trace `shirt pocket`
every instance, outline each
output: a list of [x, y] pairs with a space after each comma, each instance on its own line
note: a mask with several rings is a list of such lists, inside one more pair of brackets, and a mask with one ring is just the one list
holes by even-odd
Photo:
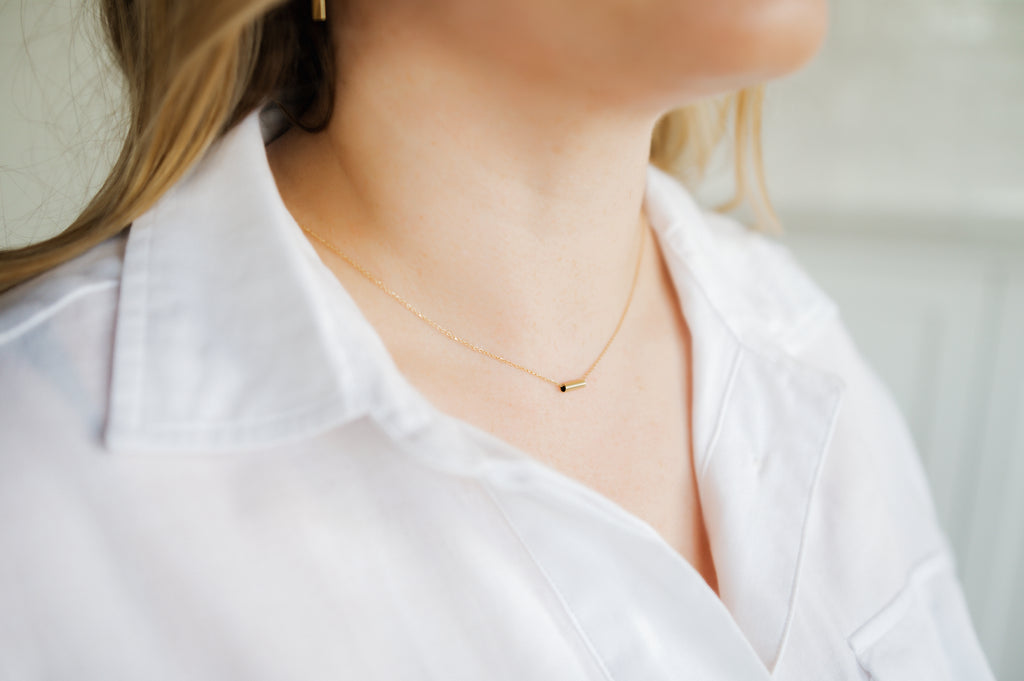
[[913, 568], [906, 584], [897, 596], [848, 637], [848, 641], [861, 667], [872, 681], [995, 681], [976, 636], [951, 556], [947, 550], [940, 550]]

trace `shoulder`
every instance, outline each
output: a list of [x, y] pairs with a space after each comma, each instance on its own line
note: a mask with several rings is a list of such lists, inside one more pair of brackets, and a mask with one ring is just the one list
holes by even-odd
[[786, 243], [778, 237], [751, 229], [732, 217], [701, 208], [706, 237], [702, 252], [716, 270], [703, 278], [706, 285], [720, 286], [721, 307], [732, 320], [746, 347], [793, 381], [805, 373], [839, 386], [839, 399], [831, 429], [826, 432], [814, 506], [820, 523], [832, 533], [828, 544], [833, 552], [822, 561], [849, 560], [851, 564], [873, 553], [880, 571], [902, 578], [897, 562], [906, 569], [935, 552], [952, 553], [939, 522], [920, 453], [906, 419], [890, 389], [856, 341], [838, 301], [822, 288]]
[[[864, 353], [846, 319], [842, 305], [822, 288], [786, 243], [775, 236], [755, 231], [728, 217], [706, 211], [705, 217], [721, 262], [732, 272], [743, 298], [751, 302], [751, 310], [771, 310], [776, 322], [765, 322], [775, 343], [772, 348], [807, 368], [840, 380], [842, 395], [822, 472], [822, 488], [847, 505], [831, 505], [829, 509], [850, 514], [850, 531], [866, 533], [878, 541], [890, 536], [890, 558], [902, 555], [911, 563], [937, 551], [949, 551], [948, 541], [939, 524], [921, 453], [901, 406], [871, 359]], [[866, 535], [857, 538], [870, 541]]]
[[[837, 314], [831, 321], [822, 325], [813, 341], [808, 343], [799, 358], [806, 363], [839, 376], [844, 384], [843, 402], [833, 435], [830, 469], [835, 473], [842, 473], [835, 479], [826, 479], [826, 483], [861, 485], [866, 495], [857, 500], [855, 506], [865, 531], [890, 535], [893, 539], [893, 555], [905, 555], [912, 562], [936, 551], [949, 549], [947, 539], [939, 524], [921, 453], [904, 414], [893, 393], [874, 365], [862, 352], [841, 314]], [[885, 528], [871, 526], [874, 521]]]
[[728, 290], [717, 292], [727, 313], [732, 315], [735, 329], [752, 341], [768, 340], [790, 354], [798, 354], [831, 326], [841, 322], [839, 304], [814, 278], [785, 241], [774, 235], [747, 226], [734, 217], [700, 206], [700, 216], [705, 227], [706, 247], [715, 272], [707, 274], [706, 280]]
[[747, 226], [732, 215], [720, 212], [702, 203], [688, 185], [675, 174], [651, 162], [648, 167], [645, 207], [652, 223], [657, 225], [670, 254], [669, 260], [683, 270], [731, 332], [741, 341], [766, 341], [783, 346], [786, 351], [795, 352], [823, 321], [836, 313], [836, 302], [808, 275], [787, 246], [776, 236]]
[[910, 673], [916, 678], [992, 678], [977, 637], [959, 576], [956, 554], [937, 512], [922, 453], [893, 391], [858, 344], [839, 303], [823, 290], [787, 245], [776, 237], [755, 231], [726, 216], [704, 212], [718, 260], [735, 278], [737, 289], [758, 308], [772, 309], [779, 328], [773, 332], [788, 358], [809, 369], [838, 379], [842, 384], [841, 400], [818, 473], [805, 539], [805, 599], [829, 603], [829, 616], [838, 626], [863, 669], [880, 678]]
[[906, 419], [891, 390], [868, 359], [861, 352], [840, 315], [804, 351], [801, 358], [840, 376], [845, 384], [842, 406], [834, 427], [833, 438], [821, 470], [809, 532], [807, 560], [820, 583], [812, 591], [829, 595], [847, 642], [861, 666], [875, 678], [901, 677], [992, 679], [991, 672], [977, 636], [960, 577], [957, 554], [938, 515], [922, 454]]
[[[794, 355], [803, 364], [837, 377], [844, 383], [841, 402], [822, 463], [807, 531], [805, 560], [813, 576], [804, 585], [813, 593], [831, 600], [835, 619], [862, 667], [881, 677], [893, 672], [896, 654], [922, 678], [992, 678], [972, 622], [960, 579], [956, 554], [938, 514], [921, 450], [893, 391], [861, 349], [837, 305], [836, 314], [820, 322]], [[798, 272], [803, 268], [789, 255], [781, 254], [777, 265]]]

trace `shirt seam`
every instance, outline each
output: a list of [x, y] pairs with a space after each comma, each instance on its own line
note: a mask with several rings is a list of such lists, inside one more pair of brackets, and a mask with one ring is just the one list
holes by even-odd
[[797, 609], [797, 600], [803, 579], [803, 565], [806, 560], [807, 544], [810, 532], [810, 523], [814, 514], [821, 479], [830, 448], [830, 444], [835, 434], [846, 393], [843, 384], [832, 383], [832, 398], [830, 423], [817, 447], [821, 453], [815, 469], [800, 531], [800, 537], [794, 569], [794, 574], [787, 601], [788, 612], [783, 624], [782, 635], [775, 651], [770, 671], [775, 669], [788, 643]]
[[530, 560], [534, 567], [543, 578], [549, 589], [561, 606], [563, 612], [571, 623], [577, 636], [591, 656], [591, 660], [597, 667], [606, 681], [615, 681], [595, 647], [569, 606], [563, 595], [536, 556], [531, 550], [496, 496], [489, 482], [480, 479], [481, 485], [504, 520], [509, 530]]
[[217, 450], [243, 451], [253, 448], [269, 447], [315, 437], [331, 429], [343, 427], [363, 414], [347, 410], [344, 399], [336, 399], [305, 405], [301, 408], [255, 420], [202, 424], [183, 422], [179, 424], [146, 424], [137, 429], [111, 429], [107, 438], [109, 447], [113, 450], [132, 448], [145, 450], [210, 448]]
[[[141, 420], [144, 394], [145, 337], [148, 332], [147, 313], [149, 302], [149, 292], [151, 256], [151, 231], [146, 223], [147, 216], [142, 216], [129, 226], [125, 245], [118, 310], [112, 348], [113, 355], [108, 396], [108, 408], [107, 429], [118, 431], [137, 428]], [[152, 209], [154, 216], [159, 210], [159, 205]]]
[[717, 408], [717, 414], [714, 428], [706, 448], [704, 459], [701, 463], [698, 480], [704, 480], [711, 461], [714, 456], [725, 418], [726, 412], [726, 406], [731, 398], [734, 387], [746, 347], [743, 343], [738, 342], [731, 364], [726, 386]]
[[198, 434], [214, 432], [219, 430], [248, 432], [257, 431], [267, 426], [277, 426], [295, 421], [301, 421], [307, 414], [322, 410], [344, 410], [345, 400], [336, 396], [332, 398], [321, 399], [282, 411], [255, 418], [232, 420], [221, 420], [205, 422], [173, 421], [141, 424], [140, 429], [151, 433], [170, 435], [193, 432]]
[[6, 331], [0, 332], [0, 346], [10, 343], [52, 318], [75, 302], [93, 293], [107, 290], [118, 286], [118, 280], [105, 280], [82, 285], [68, 292], [56, 300]]

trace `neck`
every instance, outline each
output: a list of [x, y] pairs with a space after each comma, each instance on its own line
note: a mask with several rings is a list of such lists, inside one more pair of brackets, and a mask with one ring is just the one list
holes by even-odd
[[620, 315], [636, 265], [651, 132], [656, 117], [649, 112], [617, 110], [576, 93], [572, 96], [542, 82], [525, 80], [523, 74], [486, 70], [471, 61], [457, 58], [415, 31], [377, 41], [372, 32], [361, 32], [358, 46], [340, 56], [343, 69], [335, 113], [325, 133], [293, 139], [275, 168], [284, 195], [299, 222], [327, 238], [426, 313], [456, 332], [508, 350], [536, 353], [537, 339], [556, 335], [589, 348], [603, 340]]

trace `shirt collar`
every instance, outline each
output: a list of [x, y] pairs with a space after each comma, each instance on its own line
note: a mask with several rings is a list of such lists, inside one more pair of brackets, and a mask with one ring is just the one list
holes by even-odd
[[[192, 170], [131, 226], [127, 239], [117, 317], [106, 444], [114, 452], [206, 452], [255, 448], [297, 441], [368, 414], [399, 440], [421, 429], [437, 415], [401, 376], [376, 332], [319, 259], [284, 206], [268, 166], [259, 115], [254, 112], [220, 140]], [[841, 379], [799, 360], [798, 352], [817, 326], [836, 313], [834, 302], [789, 261], [789, 253], [774, 241], [701, 209], [674, 177], [649, 164], [644, 202], [684, 308], [693, 343], [693, 439], [701, 500], [712, 544], [721, 597], [767, 667], [773, 666], [784, 642], [795, 594], [804, 525], [822, 459], [827, 448], [842, 391]]]

